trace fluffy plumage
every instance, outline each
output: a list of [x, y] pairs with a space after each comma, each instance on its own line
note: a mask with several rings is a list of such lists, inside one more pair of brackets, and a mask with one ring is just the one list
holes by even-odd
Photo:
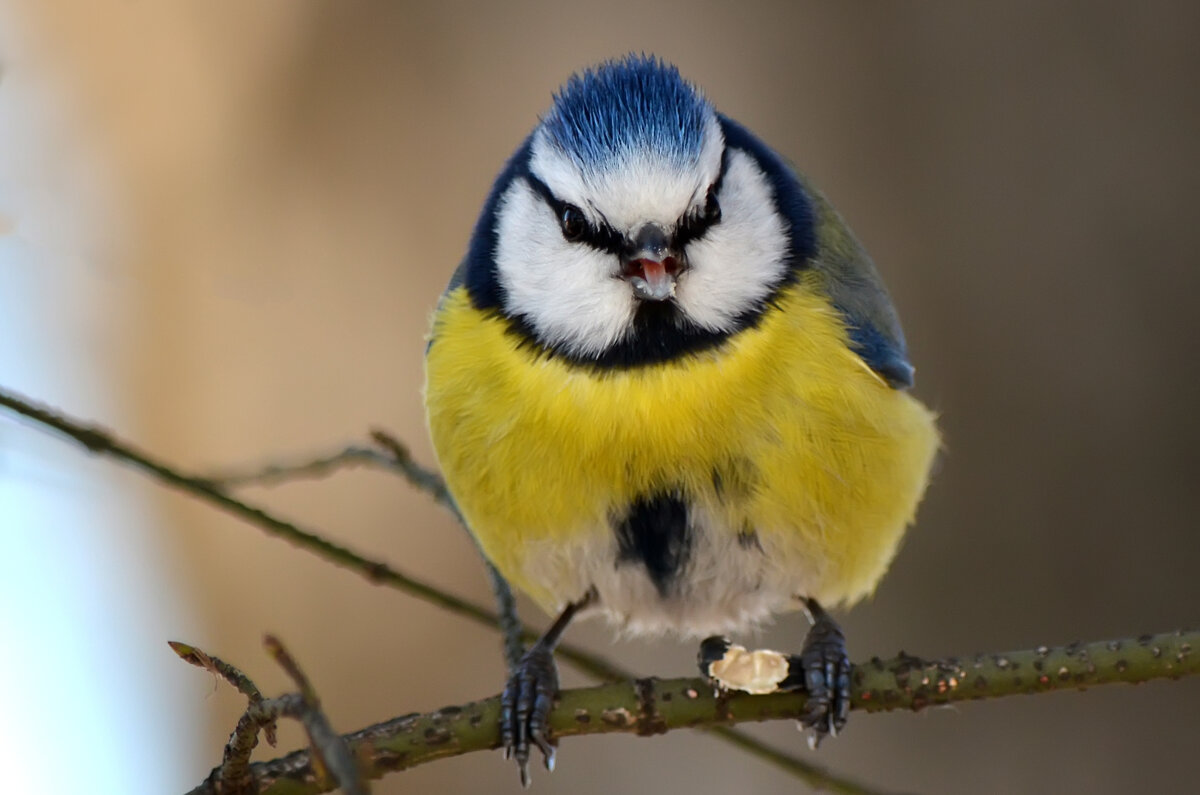
[[[884, 572], [916, 507], [937, 442], [929, 412], [908, 395], [885, 386], [850, 349], [844, 326], [808, 277], [786, 293], [758, 326], [735, 335], [721, 348], [658, 366], [595, 371], [540, 353], [511, 332], [501, 316], [479, 314], [462, 288], [449, 296], [435, 323], [426, 401], [441, 465], [463, 512], [488, 556], [511, 581], [551, 611], [579, 598], [593, 585], [610, 620], [633, 632], [670, 632], [696, 636], [739, 629], [792, 606], [800, 593], [831, 603], [856, 600], [870, 591]], [[685, 495], [692, 534], [682, 570], [662, 589], [662, 573], [623, 558], [616, 529], [633, 504], [664, 492]], [[753, 530], [759, 543], [743, 544], [738, 536]]]
[[[827, 202], [759, 139], [714, 109], [677, 71], [654, 59], [633, 57], [573, 77], [500, 175], [484, 207], [468, 252], [438, 308], [428, 351], [426, 402], [435, 447], [452, 493], [484, 551], [506, 577], [551, 610], [595, 592], [599, 609], [628, 630], [698, 635], [741, 628], [808, 598], [848, 603], [870, 592], [883, 574], [920, 499], [938, 442], [932, 414], [904, 391], [912, 377], [899, 322], [873, 265]], [[670, 299], [649, 302], [629, 288], [630, 242], [649, 225], [671, 240]], [[583, 238], [566, 234], [562, 216], [569, 207], [590, 226]]]

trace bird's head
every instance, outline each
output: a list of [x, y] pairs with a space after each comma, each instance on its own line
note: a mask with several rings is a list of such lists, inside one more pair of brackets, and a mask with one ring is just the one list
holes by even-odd
[[747, 151], [726, 146], [725, 124], [707, 100], [671, 66], [649, 57], [629, 57], [571, 77], [507, 171], [491, 205], [489, 267], [501, 311], [549, 350], [578, 361], [638, 363], [660, 361], [724, 338], [757, 312], [785, 278], [789, 265], [789, 223], [780, 213], [769, 177]]

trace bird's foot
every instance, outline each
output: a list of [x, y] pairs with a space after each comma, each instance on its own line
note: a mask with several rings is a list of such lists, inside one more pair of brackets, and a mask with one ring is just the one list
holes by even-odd
[[542, 751], [546, 770], [554, 770], [556, 748], [548, 736], [548, 718], [559, 690], [558, 674], [552, 648], [538, 641], [524, 654], [508, 682], [502, 696], [501, 707], [501, 743], [505, 750], [505, 758], [515, 758], [519, 768], [522, 785], [527, 788], [530, 784], [529, 761], [532, 744]]
[[812, 746], [816, 747], [826, 736], [834, 736], [845, 727], [850, 707], [850, 690], [852, 665], [848, 656], [842, 631], [829, 615], [810, 599], [808, 605], [814, 621], [798, 658], [799, 672], [794, 669], [789, 679], [798, 680], [791, 689], [798, 689], [801, 685], [808, 695], [805, 711], [800, 720], [802, 726], [813, 730]]

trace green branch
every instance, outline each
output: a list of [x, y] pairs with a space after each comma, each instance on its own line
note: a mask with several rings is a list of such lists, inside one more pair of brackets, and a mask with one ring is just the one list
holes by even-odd
[[[1200, 642], [1200, 632], [1179, 631], [1130, 639], [929, 661], [903, 654], [888, 660], [873, 659], [854, 667], [852, 709], [866, 711], [921, 710], [929, 706], [1023, 694], [1082, 689], [1119, 682], [1138, 683], [1156, 679], [1173, 679], [1200, 673], [1200, 656], [1192, 651]], [[648, 679], [563, 691], [549, 720], [553, 738], [620, 732], [651, 736], [682, 728], [701, 728], [746, 722], [799, 718], [807, 697], [799, 692], [758, 695], [735, 693], [716, 694], [704, 679]], [[495, 697], [426, 714], [401, 717], [344, 736], [364, 778], [373, 779], [435, 760], [499, 747], [499, 698]], [[311, 766], [308, 751], [299, 751], [277, 759], [250, 765], [262, 795], [315, 795], [332, 789]], [[835, 781], [810, 783], [841, 794], [863, 792], [852, 784]], [[207, 782], [188, 795], [218, 795]]]

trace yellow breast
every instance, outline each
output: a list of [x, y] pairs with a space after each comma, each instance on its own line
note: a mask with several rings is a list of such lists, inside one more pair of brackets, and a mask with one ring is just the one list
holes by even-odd
[[[581, 594], [559, 592], [571, 578], [546, 576], [545, 562], [557, 547], [581, 549], [582, 536], [604, 534], [613, 519], [638, 497], [667, 490], [681, 493], [717, 518], [724, 533], [757, 532], [774, 570], [798, 572], [795, 587], [825, 603], [856, 599], [870, 591], [886, 569], [922, 495], [938, 441], [933, 414], [906, 393], [891, 389], [850, 350], [841, 317], [808, 281], [785, 290], [756, 326], [736, 334], [724, 346], [673, 362], [627, 370], [582, 368], [542, 354], [509, 330], [503, 318], [475, 310], [461, 287], [446, 296], [435, 318], [427, 365], [426, 404], [434, 446], [448, 485], [483, 550], [506, 577], [544, 605], [553, 606]], [[565, 553], [554, 565], [565, 568], [581, 565]], [[542, 562], [536, 570], [527, 565], [534, 549]]]

